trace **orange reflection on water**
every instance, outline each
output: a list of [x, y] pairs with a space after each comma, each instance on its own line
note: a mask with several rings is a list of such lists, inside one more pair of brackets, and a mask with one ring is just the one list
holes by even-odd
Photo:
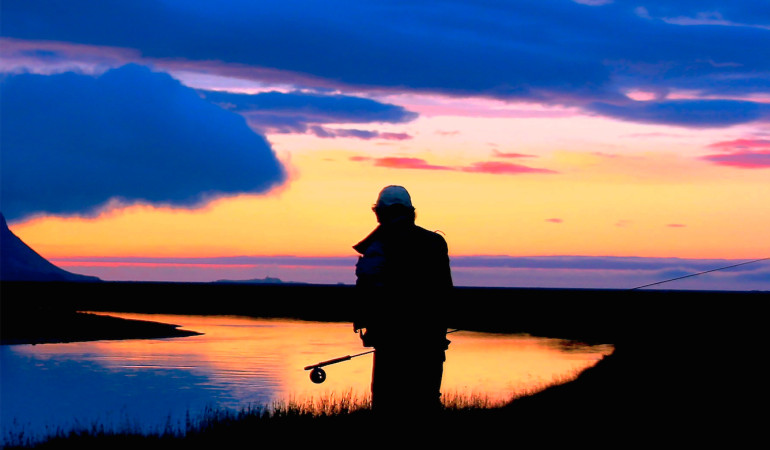
[[[225, 406], [240, 406], [252, 402], [264, 402], [266, 390], [273, 401], [337, 398], [347, 394], [360, 398], [368, 397], [373, 355], [366, 355], [325, 367], [328, 379], [322, 384], [313, 384], [303, 367], [323, 361], [366, 351], [349, 323], [327, 323], [221, 316], [194, 316], [109, 313], [114, 316], [176, 324], [184, 329], [200, 332], [204, 335], [181, 338], [148, 340], [102, 341], [77, 344], [102, 355], [99, 362], [116, 370], [145, 368], [149, 370], [172, 369], [186, 370], [206, 377], [211, 386], [227, 391], [236, 402]], [[462, 331], [448, 335], [452, 342], [447, 352], [442, 389], [445, 399], [450, 399], [456, 395], [485, 397], [494, 402], [509, 400], [512, 396], [543, 388], [548, 384], [573, 377], [612, 351], [612, 346], [567, 346], [563, 341], [520, 335], [475, 333]], [[37, 351], [49, 352], [68, 351], [66, 346], [38, 346]]]
[[606, 355], [610, 354], [613, 349], [611, 345], [589, 346], [569, 346], [562, 340], [519, 335], [460, 332], [450, 335], [451, 344], [447, 353], [442, 390], [444, 397], [474, 395], [487, 398], [492, 403], [506, 402], [517, 396], [540, 390], [554, 383], [566, 381], [575, 377], [583, 370], [593, 365]]

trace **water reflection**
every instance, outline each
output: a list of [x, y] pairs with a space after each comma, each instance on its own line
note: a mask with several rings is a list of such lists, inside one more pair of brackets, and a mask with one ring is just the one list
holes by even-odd
[[[303, 400], [347, 393], [357, 396], [368, 396], [371, 371], [371, 354], [325, 368], [329, 378], [322, 384], [312, 384], [304, 367], [317, 362], [364, 351], [350, 323], [325, 323], [214, 316], [185, 316], [121, 314], [115, 316], [179, 324], [182, 328], [203, 333], [199, 336], [169, 339], [86, 342], [82, 343], [6, 346], [0, 347], [0, 405], [3, 434], [21, 427], [34, 433], [79, 424], [103, 423], [108, 427], [134, 425], [146, 429], [183, 424], [187, 413], [196, 414], [208, 406], [237, 409], [252, 404], [260, 405], [287, 399]], [[445, 398], [454, 394], [487, 396], [493, 401], [505, 401], [513, 396], [577, 374], [613, 350], [610, 346], [565, 346], [563, 341], [525, 336], [458, 332], [451, 335], [442, 388]]]

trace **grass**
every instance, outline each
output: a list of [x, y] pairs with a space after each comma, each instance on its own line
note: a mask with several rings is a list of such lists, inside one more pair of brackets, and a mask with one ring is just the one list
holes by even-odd
[[[276, 434], [291, 433], [290, 429], [306, 433], [312, 429], [318, 432], [320, 426], [338, 428], [335, 424], [362, 424], [373, 420], [370, 396], [356, 396], [349, 392], [301, 400], [291, 399], [285, 402], [275, 402], [269, 405], [254, 405], [235, 410], [209, 406], [198, 414], [187, 413], [183, 424], [174, 424], [170, 419], [164, 426], [147, 430], [127, 418], [113, 428], [97, 423], [86, 425], [75, 424], [69, 429], [58, 428], [48, 431], [41, 436], [30, 435], [23, 430], [10, 432], [4, 437], [5, 448], [60, 448], [73, 446], [79, 448], [111, 446], [122, 443], [131, 446], [140, 443], [142, 447], [188, 446], [214, 439], [228, 443], [237, 437], [257, 433], [264, 438]], [[486, 397], [453, 395], [446, 410], [458, 410], [474, 408], [488, 408], [492, 405]]]
[[[352, 391], [299, 400], [276, 401], [268, 405], [253, 405], [237, 410], [208, 407], [195, 416], [188, 411], [183, 424], [175, 424], [169, 419], [166, 424], [155, 429], [144, 429], [127, 417], [118, 425], [111, 428], [102, 424], [76, 425], [66, 430], [61, 428], [47, 432], [44, 436], [31, 436], [22, 431], [7, 434], [4, 439], [6, 449], [49, 448], [139, 448], [146, 450], [153, 448], [226, 448], [250, 440], [288, 440], [293, 446], [299, 443], [323, 447], [325, 442], [337, 442], [342, 436], [346, 439], [367, 439], [373, 433], [396, 430], [409, 430], [414, 440], [440, 428], [444, 429], [444, 438], [456, 439], [461, 430], [468, 431], [468, 425], [481, 418], [491, 424], [517, 399], [529, 397], [549, 386], [545, 384], [530, 391], [514, 393], [509, 401], [492, 400], [485, 395], [452, 392], [443, 394], [444, 410], [432, 415], [414, 414], [406, 400], [402, 411], [393, 416], [379, 416], [372, 411], [370, 395], [354, 395]], [[402, 434], [386, 434], [382, 439], [396, 438]], [[568, 382], [568, 377], [554, 382]]]

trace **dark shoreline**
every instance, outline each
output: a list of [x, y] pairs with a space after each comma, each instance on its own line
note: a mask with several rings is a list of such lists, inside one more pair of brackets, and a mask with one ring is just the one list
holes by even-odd
[[[561, 436], [560, 432], [584, 433], [601, 429], [593, 446], [625, 447], [632, 442], [690, 444], [707, 442], [734, 445], [765, 430], [763, 415], [752, 412], [768, 400], [764, 366], [767, 328], [765, 311], [770, 292], [734, 292], [639, 290], [457, 288], [445, 301], [450, 327], [467, 330], [534, 335], [613, 345], [616, 351], [579, 375], [578, 380], [550, 388], [497, 409], [450, 414], [442, 422], [451, 429], [463, 430], [473, 444], [480, 432], [499, 439], [535, 443]], [[25, 323], [33, 323], [41, 312], [62, 320], [77, 311], [247, 316], [349, 322], [360, 293], [351, 286], [222, 284], [214, 283], [51, 283], [0, 282], [3, 341], [12, 338], [9, 323], [17, 329]], [[238, 427], [244, 437], [255, 432], [249, 422], [226, 425], [224, 434], [205, 432], [198, 441], [174, 440], [160, 443], [180, 446], [236, 442], [230, 427]], [[349, 432], [348, 418], [330, 418], [320, 421], [300, 420], [301, 426], [321, 432]], [[265, 425], [264, 432], [281, 430], [280, 420]], [[58, 444], [65, 447], [76, 442], [65, 439]], [[98, 438], [91, 441], [96, 448], [103, 443]], [[133, 438], [118, 437], [122, 444]], [[451, 436], [443, 436], [451, 444]]]
[[14, 314], [7, 316], [3, 313], [2, 326], [0, 330], [0, 345], [47, 344], [107, 340], [150, 339], [181, 338], [201, 334], [192, 330], [182, 330], [176, 325], [151, 321], [119, 318], [107, 315], [68, 311], [54, 311], [43, 308], [21, 314]]

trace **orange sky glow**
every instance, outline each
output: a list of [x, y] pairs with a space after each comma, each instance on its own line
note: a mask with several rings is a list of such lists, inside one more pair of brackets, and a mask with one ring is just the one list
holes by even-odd
[[[309, 135], [267, 135], [277, 154], [290, 171], [288, 183], [265, 195], [243, 195], [218, 199], [202, 208], [190, 210], [144, 205], [116, 205], [94, 218], [39, 217], [12, 225], [13, 231], [47, 258], [79, 256], [206, 256], [258, 255], [336, 256], [353, 255], [352, 245], [376, 225], [370, 208], [380, 188], [389, 184], [402, 184], [411, 192], [421, 226], [446, 233], [452, 255], [607, 255], [702, 258], [758, 258], [770, 252], [766, 231], [770, 221], [770, 208], [764, 207], [770, 192], [767, 170], [744, 170], [712, 164], [697, 158], [713, 151], [707, 145], [744, 136], [748, 130], [685, 131], [661, 126], [630, 124], [607, 119], [570, 115], [558, 118], [484, 118], [433, 113], [410, 124], [383, 126], [381, 131], [406, 132], [415, 138], [397, 142], [350, 139], [323, 139]], [[462, 170], [484, 160], [546, 170], [541, 173], [475, 173]], [[385, 157], [419, 159], [442, 170], [376, 165], [377, 158]], [[468, 99], [472, 112], [488, 106], [489, 101]], [[527, 156], [506, 158], [510, 154]]]

